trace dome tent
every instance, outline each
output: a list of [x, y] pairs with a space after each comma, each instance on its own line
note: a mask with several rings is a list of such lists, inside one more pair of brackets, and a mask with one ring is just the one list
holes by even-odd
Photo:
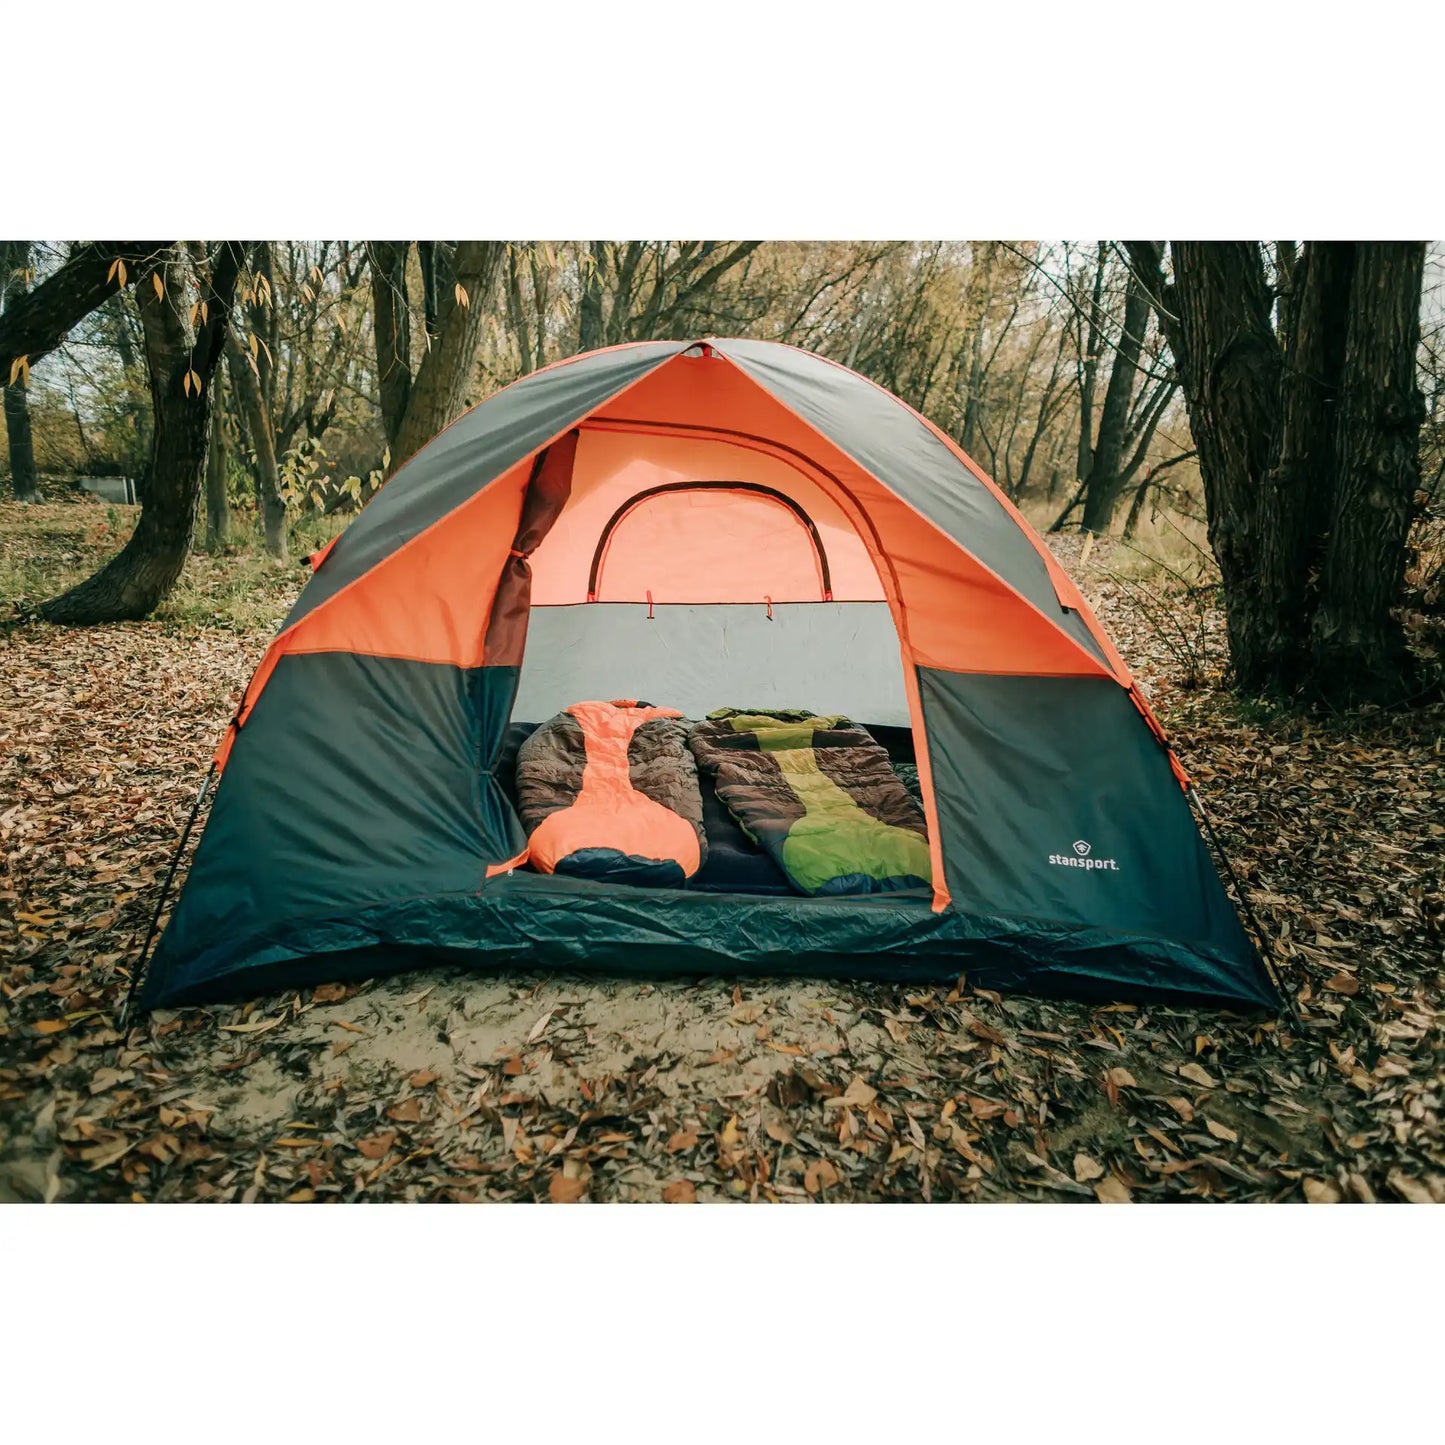
[[[924, 982], [958, 974], [989, 987], [1102, 998], [1175, 998], [1274, 1008], [1278, 999], [1209, 859], [1184, 793], [1185, 777], [1125, 665], [1069, 577], [997, 487], [942, 433], [896, 397], [834, 362], [775, 342], [713, 339], [632, 344], [580, 355], [525, 377], [464, 414], [405, 464], [341, 536], [313, 560], [316, 570], [258, 667], [216, 756], [221, 780], [183, 891], [142, 986], [144, 1008], [370, 975], [440, 958], [480, 967], [547, 966], [629, 972], [809, 973]], [[761, 896], [604, 884], [525, 869], [526, 841], [501, 775], [510, 722], [537, 723], [583, 698], [627, 695], [702, 716], [723, 704], [826, 709], [911, 734], [932, 862], [931, 890], [851, 897]]]

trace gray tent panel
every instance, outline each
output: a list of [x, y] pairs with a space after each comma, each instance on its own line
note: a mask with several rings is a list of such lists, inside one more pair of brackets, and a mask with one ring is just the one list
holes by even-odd
[[906, 727], [910, 725], [899, 642], [887, 603], [773, 604], [771, 621], [762, 605], [670, 605], [657, 607], [650, 621], [646, 604], [596, 603], [532, 608], [519, 692], [511, 713], [516, 721], [541, 722], [582, 699], [638, 698], [700, 718], [717, 707], [809, 707], [821, 713], [843, 713], [861, 722]]
[[285, 623], [291, 626], [463, 503], [492, 481], [686, 347], [684, 342], [652, 342], [585, 355], [574, 361], [526, 377], [464, 414], [406, 463], [339, 538], [329, 557], [294, 605]]
[[1061, 604], [1044, 561], [1023, 530], [996, 497], [929, 427], [897, 398], [857, 374], [811, 353], [770, 342], [722, 340], [709, 343], [918, 511], [996, 572], [1004, 581], [1101, 662], [1107, 659], [1081, 616]]

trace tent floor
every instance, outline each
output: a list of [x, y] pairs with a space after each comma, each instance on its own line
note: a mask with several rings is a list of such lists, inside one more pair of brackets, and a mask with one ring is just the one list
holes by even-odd
[[478, 892], [401, 900], [291, 927], [282, 938], [233, 940], [187, 963], [184, 978], [143, 994], [142, 1007], [171, 1007], [451, 963], [475, 970], [542, 969], [642, 977], [691, 975], [834, 977], [900, 983], [953, 981], [964, 971], [972, 985], [1078, 998], [1191, 1001], [1273, 1008], [1271, 998], [1243, 998], [1237, 964], [1166, 940], [1035, 920], [933, 910], [929, 895], [900, 893], [839, 898], [768, 897], [629, 887], [519, 871], [493, 878]]

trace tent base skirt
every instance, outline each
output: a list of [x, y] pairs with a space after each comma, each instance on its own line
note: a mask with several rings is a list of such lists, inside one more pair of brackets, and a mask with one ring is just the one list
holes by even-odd
[[174, 956], [162, 940], [140, 998], [143, 1010], [188, 1005], [448, 964], [485, 971], [541, 969], [631, 977], [726, 976], [797, 976], [902, 983], [953, 982], [962, 971], [971, 985], [1042, 996], [1209, 1004], [1239, 1009], [1277, 1009], [1278, 1003], [1254, 956], [1232, 958], [1163, 938], [1114, 933], [1073, 924], [932, 910], [927, 895], [878, 895], [860, 898], [760, 897], [625, 887], [519, 871], [490, 880], [483, 891], [406, 900], [293, 923], [283, 930], [226, 939], [189, 956]]

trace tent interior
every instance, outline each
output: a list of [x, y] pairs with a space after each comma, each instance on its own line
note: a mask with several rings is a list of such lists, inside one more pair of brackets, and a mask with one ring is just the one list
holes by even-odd
[[[749, 711], [802, 708], [821, 715], [843, 715], [864, 726], [887, 753], [903, 784], [922, 807], [899, 638], [877, 568], [859, 532], [806, 456], [757, 437], [722, 436], [716, 430], [594, 418], [580, 426], [567, 502], [531, 558], [531, 612], [512, 719], [494, 774], [514, 809], [516, 752], [540, 724], [581, 700], [630, 697], [673, 708], [694, 721], [729, 705]], [[789, 894], [787, 877], [737, 824], [705, 772], [700, 774], [707, 860], [688, 886], [702, 891]]]

